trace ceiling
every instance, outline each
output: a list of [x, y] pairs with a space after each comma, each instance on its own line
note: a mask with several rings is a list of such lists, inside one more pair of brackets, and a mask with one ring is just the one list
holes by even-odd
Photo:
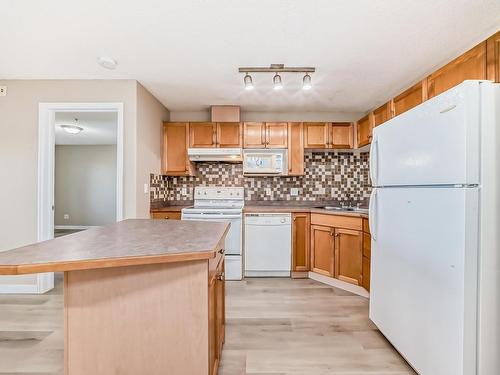
[[[500, 23], [500, 0], [494, 0], [356, 0], [346, 1], [268, 0], [264, 1], [204, 0], [123, 0], [49, 1], [16, 0], [0, 2], [2, 16], [0, 78], [11, 79], [137, 79], [172, 111], [202, 110], [213, 104], [237, 104], [247, 111], [335, 111], [358, 112], [366, 111], [381, 103], [438, 67], [498, 30]], [[317, 72], [312, 75], [314, 88], [307, 93], [300, 90], [301, 74], [283, 74], [285, 89], [280, 92], [272, 91], [272, 74], [258, 74], [254, 76], [255, 90], [248, 92], [243, 89], [243, 75], [236, 72], [239, 66], [267, 66], [272, 63], [300, 66], [316, 66]], [[112, 72], [95, 64], [98, 56], [112, 56], [120, 65]]]
[[[111, 145], [117, 143], [117, 112], [57, 112], [55, 115], [55, 131], [56, 145]], [[75, 118], [78, 119], [77, 126], [84, 128], [79, 134], [69, 134], [62, 129], [59, 125], [75, 125]]]

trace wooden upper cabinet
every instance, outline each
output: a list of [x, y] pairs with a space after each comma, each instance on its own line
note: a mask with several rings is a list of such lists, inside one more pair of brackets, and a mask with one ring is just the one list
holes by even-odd
[[244, 122], [244, 148], [288, 148], [288, 123], [284, 122], [270, 122], [266, 123], [260, 122]]
[[163, 127], [163, 139], [162, 166], [163, 174], [168, 175], [180, 176], [185, 175], [194, 175], [194, 168], [188, 158], [187, 151], [189, 144], [189, 123], [183, 123], [179, 122], [171, 123], [166, 122]]
[[362, 279], [362, 232], [353, 230], [336, 228], [335, 231], [335, 277], [343, 281], [357, 285], [361, 285]]
[[413, 108], [427, 100], [427, 80], [423, 80], [406, 90], [402, 93], [393, 99], [394, 116], [397, 116]]
[[327, 276], [333, 277], [335, 273], [334, 260], [334, 239], [333, 241], [334, 228], [326, 226], [316, 225], [310, 225], [311, 247], [310, 249], [311, 253], [311, 271]]
[[304, 122], [304, 147], [306, 148], [315, 149], [328, 148], [330, 141], [330, 124], [326, 122]]
[[357, 135], [358, 147], [362, 147], [366, 145], [371, 143], [372, 133], [372, 122], [371, 115], [369, 114], [357, 121]]
[[435, 72], [428, 77], [428, 97], [431, 98], [459, 84], [465, 80], [483, 79], [487, 79], [486, 58], [486, 41], [484, 41]]
[[288, 122], [269, 122], [265, 124], [266, 136], [266, 148], [287, 148], [288, 144]]
[[392, 101], [389, 101], [383, 105], [373, 111], [373, 124], [375, 127], [380, 125], [385, 122], [391, 118], [392, 118]]
[[242, 127], [240, 123], [232, 122], [228, 122], [226, 123], [217, 123], [217, 147], [224, 148], [239, 148], [243, 147]]
[[353, 124], [348, 122], [336, 123], [331, 123], [330, 148], [341, 149], [348, 149], [353, 148], [354, 144]]
[[498, 32], [486, 40], [487, 44], [487, 79], [496, 82], [500, 82], [500, 32]]
[[295, 176], [304, 175], [304, 163], [303, 124], [301, 123], [288, 123], [288, 175]]
[[244, 122], [244, 148], [265, 148], [266, 144], [265, 123], [261, 122]]
[[310, 213], [293, 213], [292, 218], [292, 271], [301, 272], [309, 271], [310, 253]]
[[217, 137], [217, 124], [212, 122], [191, 122], [189, 125], [190, 132], [189, 139], [189, 147], [194, 148], [212, 148], [216, 147]]

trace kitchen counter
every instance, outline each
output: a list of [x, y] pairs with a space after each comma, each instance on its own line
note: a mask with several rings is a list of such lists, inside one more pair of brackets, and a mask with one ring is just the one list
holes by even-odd
[[[320, 206], [337, 205], [339, 204], [335, 202], [301, 201], [245, 201], [244, 212], [252, 213], [253, 212], [297, 212], [316, 213], [336, 215], [350, 216], [368, 218], [368, 208], [362, 208], [363, 211], [339, 210], [328, 210], [316, 207]], [[186, 207], [190, 207], [193, 205], [193, 201], [177, 201], [172, 204], [167, 202], [151, 206], [150, 212], [165, 212], [180, 211]]]
[[327, 202], [308, 202], [276, 201], [264, 201], [262, 202], [249, 202], [245, 204], [244, 211], [249, 213], [254, 212], [298, 212], [315, 213], [336, 215], [360, 217], [368, 218], [368, 210], [364, 211], [338, 210], [329, 210], [317, 207], [319, 206], [326, 206], [331, 205]]
[[215, 253], [220, 247], [228, 228], [228, 224], [138, 219], [132, 219], [105, 226], [92, 229], [0, 253], [0, 274], [9, 275], [44, 272], [65, 271], [160, 263], [207, 259], [215, 257]]
[[[0, 273], [8, 275], [41, 272], [64, 271], [64, 375], [147, 374], [209, 374], [209, 366], [213, 369], [214, 343], [218, 340], [217, 348], [221, 348], [224, 334], [224, 288], [224, 240], [229, 227], [227, 223], [135, 219], [120, 222], [0, 253]], [[214, 332], [220, 334], [215, 339]]]

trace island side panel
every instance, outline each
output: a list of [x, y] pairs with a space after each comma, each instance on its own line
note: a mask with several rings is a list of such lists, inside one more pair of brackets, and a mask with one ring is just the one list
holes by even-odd
[[208, 272], [207, 261], [186, 262], [123, 267], [65, 272], [64, 292], [65, 322], [65, 375], [109, 375], [113, 374], [128, 375], [146, 374], [150, 375], [171, 374], [181, 375], [208, 374], [208, 324], [208, 295], [207, 284]]

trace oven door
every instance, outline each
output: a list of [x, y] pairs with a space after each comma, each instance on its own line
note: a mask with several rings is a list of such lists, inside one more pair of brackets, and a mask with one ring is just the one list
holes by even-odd
[[196, 213], [182, 212], [182, 220], [212, 221], [221, 222], [230, 222], [230, 227], [225, 240], [225, 255], [242, 255], [242, 214], [227, 214], [207, 213], [209, 214], [201, 213]]

